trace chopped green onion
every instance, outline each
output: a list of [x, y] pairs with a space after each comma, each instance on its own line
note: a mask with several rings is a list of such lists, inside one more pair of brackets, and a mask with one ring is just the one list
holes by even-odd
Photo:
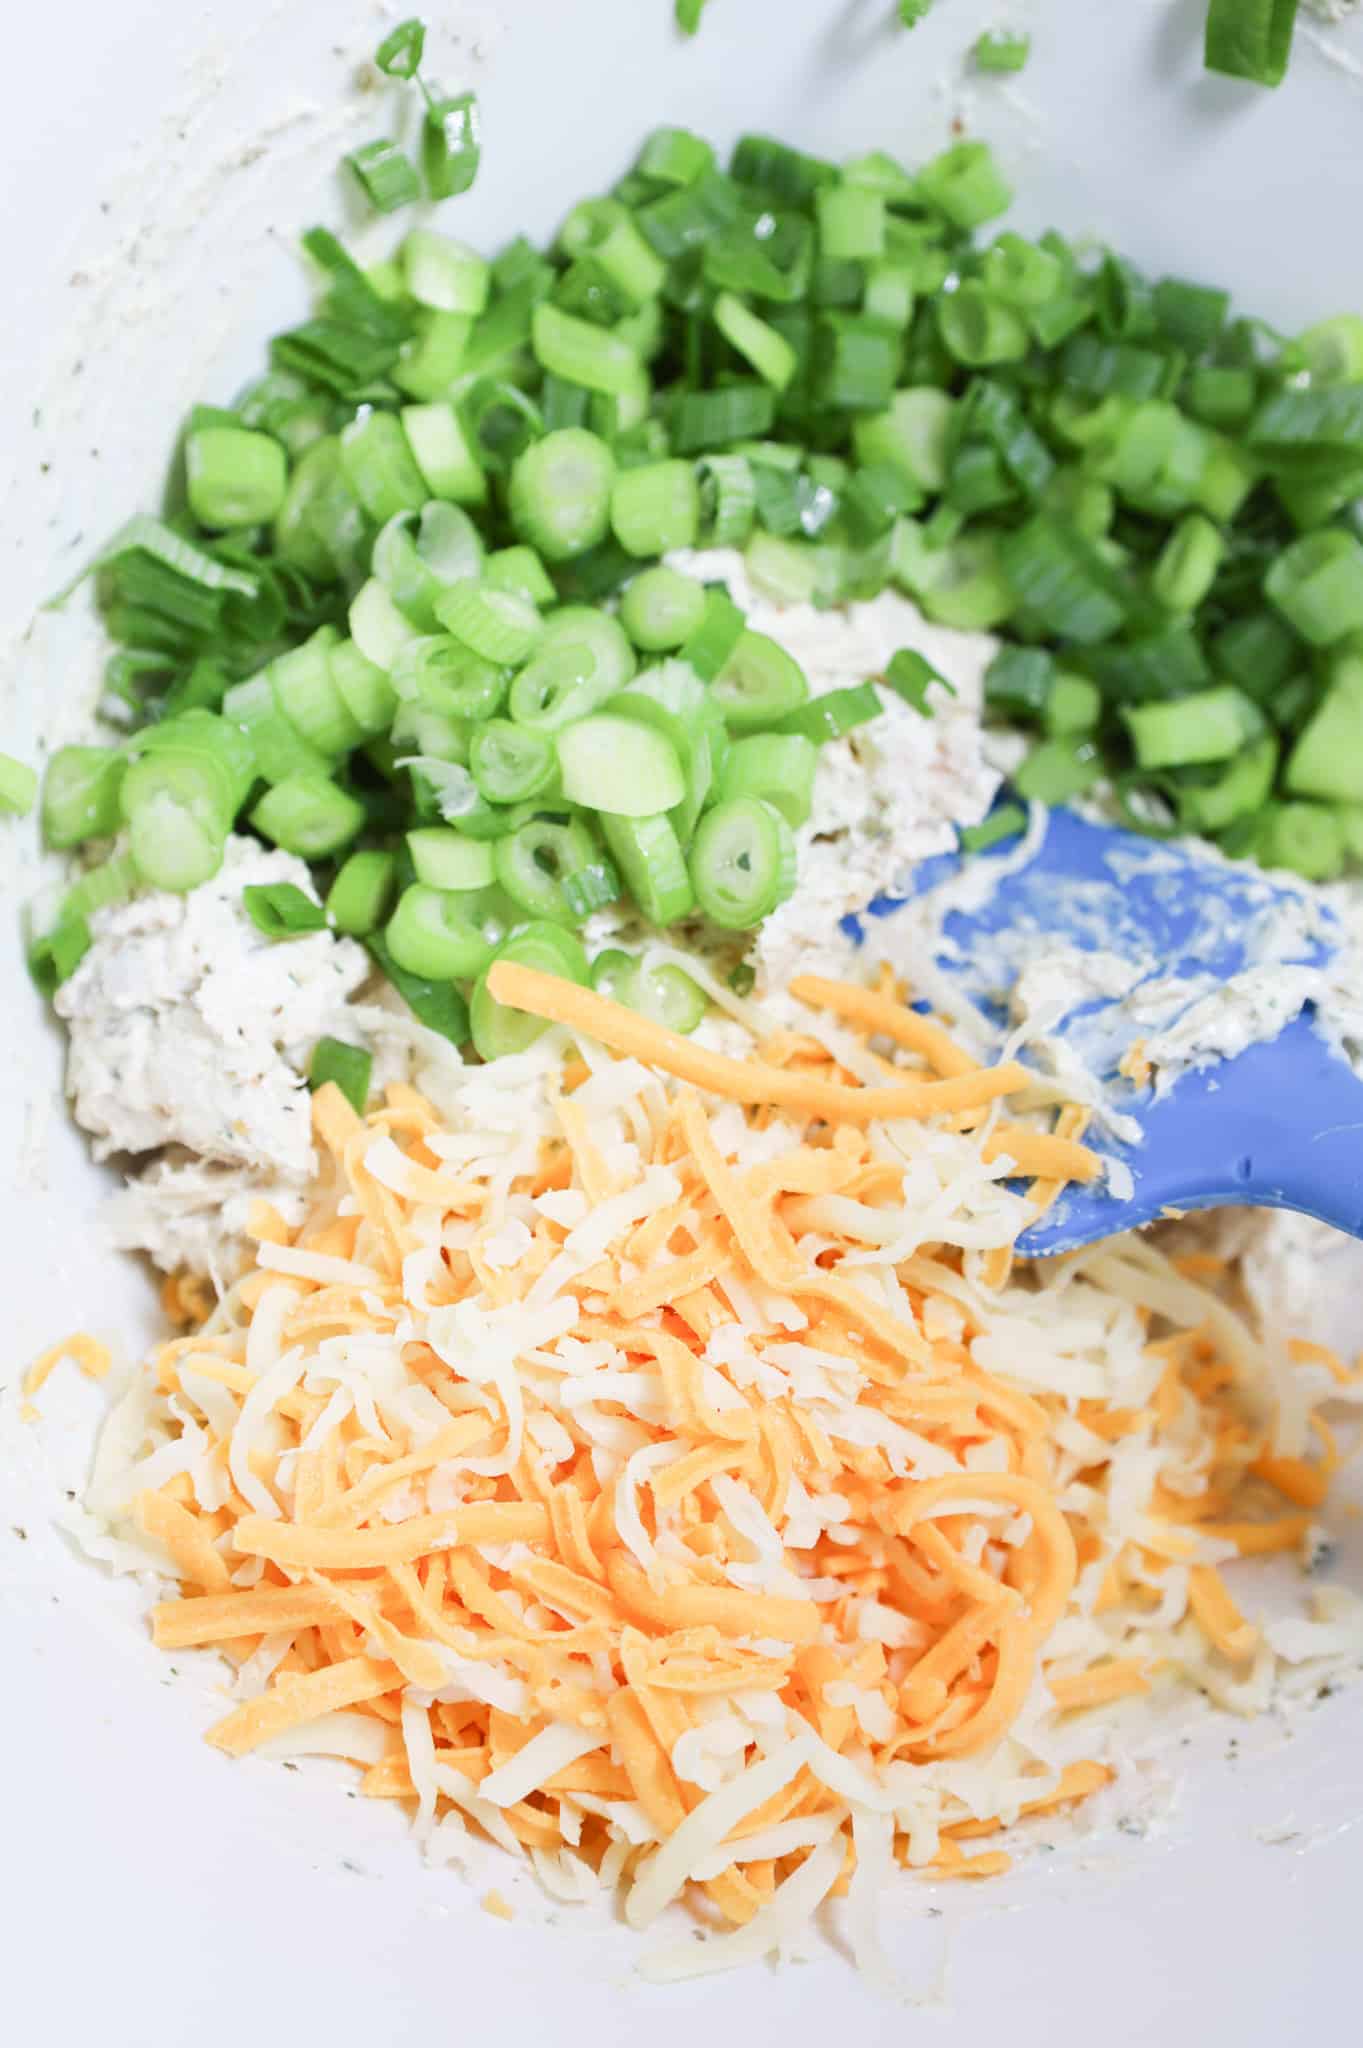
[[1343, 869], [1345, 852], [1343, 823], [1338, 813], [1326, 806], [1303, 802], [1268, 804], [1258, 816], [1254, 851], [1264, 866], [1285, 868], [1312, 882], [1332, 881]]
[[968, 231], [1007, 211], [1013, 196], [986, 143], [964, 142], [952, 146], [921, 169], [917, 186], [924, 201], [941, 211], [955, 227]]
[[576, 721], [557, 734], [557, 751], [564, 793], [568, 801], [598, 812], [637, 818], [673, 809], [685, 796], [685, 778], [677, 753], [661, 732], [636, 720], [605, 714]]
[[369, 1098], [373, 1060], [370, 1051], [324, 1035], [317, 1042], [311, 1054], [308, 1079], [309, 1087], [314, 1093], [329, 1084], [335, 1084], [357, 1114], [364, 1115]]
[[634, 349], [605, 330], [570, 315], [545, 302], [534, 307], [531, 332], [533, 351], [543, 370], [565, 380], [608, 395], [626, 395], [638, 389], [645, 373]]
[[1151, 591], [1167, 611], [1183, 614], [1195, 612], [1211, 590], [1226, 553], [1225, 542], [1220, 530], [1202, 513], [1188, 513], [1172, 531], [1151, 571]]
[[823, 693], [783, 716], [773, 729], [784, 734], [793, 734], [819, 745], [838, 738], [881, 715], [882, 708], [873, 684], [865, 683]]
[[1096, 748], [1088, 742], [1065, 739], [1045, 740], [1033, 750], [1012, 779], [1019, 794], [1028, 800], [1058, 806], [1090, 788], [1103, 774], [1102, 761]]
[[392, 213], [416, 201], [420, 196], [420, 182], [415, 167], [397, 144], [387, 139], [377, 139], [347, 154], [345, 160], [373, 209], [380, 214]]
[[557, 762], [552, 743], [546, 733], [505, 720], [492, 720], [477, 729], [472, 739], [469, 765], [478, 793], [489, 803], [515, 804], [543, 794], [554, 780]]
[[284, 449], [272, 436], [236, 426], [201, 426], [187, 437], [185, 448], [187, 494], [192, 512], [203, 526], [223, 529], [272, 521], [283, 505], [287, 488], [288, 468]]
[[351, 854], [342, 866], [326, 898], [327, 918], [335, 930], [354, 937], [369, 937], [386, 918], [396, 881], [396, 858], [391, 854], [374, 849]]
[[797, 352], [778, 330], [755, 314], [731, 292], [722, 292], [716, 300], [713, 312], [714, 323], [733, 349], [744, 358], [765, 382], [780, 392], [790, 385], [798, 367]]
[[775, 420], [776, 400], [772, 390], [764, 383], [731, 383], [710, 391], [685, 391], [673, 406], [671, 418], [673, 444], [679, 454], [698, 454], [710, 450], [723, 450], [740, 441], [767, 433]]
[[478, 898], [465, 892], [449, 892], [417, 882], [404, 890], [385, 929], [385, 945], [394, 962], [405, 972], [430, 981], [471, 979], [483, 971], [494, 953], [496, 943], [478, 919]]
[[1062, 670], [1056, 673], [1042, 708], [1042, 718], [1047, 734], [1054, 738], [1075, 738], [1092, 734], [1100, 723], [1103, 705], [1100, 690], [1089, 678]]
[[789, 897], [795, 885], [795, 845], [787, 822], [771, 804], [750, 795], [724, 800], [702, 818], [690, 851], [689, 868], [698, 906], [711, 921], [725, 929], [752, 929]]
[[640, 911], [649, 922], [661, 928], [676, 922], [693, 908], [695, 899], [683, 852], [674, 827], [665, 814], [642, 819], [609, 814], [601, 819], [601, 827], [608, 849]]
[[283, 883], [245, 885], [243, 889], [243, 904], [253, 924], [271, 940], [286, 940], [326, 929], [327, 917], [324, 908], [295, 884]]
[[827, 313], [821, 318], [815, 331], [814, 378], [821, 401], [835, 410], [879, 412], [889, 405], [895, 390], [901, 347], [899, 334], [871, 317], [842, 313]]
[[600, 910], [619, 900], [621, 893], [620, 878], [609, 861], [601, 860], [583, 867], [566, 876], [563, 881], [564, 900], [574, 920], [581, 923]]
[[680, 573], [662, 566], [644, 571], [629, 585], [621, 602], [620, 621], [634, 644], [644, 652], [671, 652], [681, 647], [701, 626], [706, 613], [706, 595], [703, 585]]
[[700, 519], [699, 486], [694, 466], [678, 459], [628, 469], [617, 476], [611, 496], [610, 517], [615, 536], [627, 553], [636, 557], [650, 557], [693, 546], [698, 538]]
[[982, 367], [1023, 360], [1031, 344], [1027, 326], [1021, 315], [1008, 303], [991, 297], [979, 280], [967, 279], [951, 296], [944, 296], [937, 304], [937, 324], [943, 344], [956, 361], [968, 367]]
[[364, 806], [326, 777], [299, 774], [276, 783], [249, 813], [252, 825], [261, 835], [286, 851], [314, 859], [334, 853], [354, 838], [364, 824]]
[[38, 790], [38, 774], [31, 766], [6, 753], [0, 752], [0, 813], [23, 815], [32, 809]]
[[677, 27], [684, 35], [693, 36], [697, 34], [701, 25], [702, 15], [708, 0], [674, 0], [674, 14]]
[[405, 286], [417, 303], [445, 313], [477, 317], [487, 306], [491, 288], [491, 268], [487, 261], [468, 245], [428, 229], [412, 229], [403, 241], [400, 256]]
[[584, 553], [604, 539], [610, 527], [612, 494], [617, 467], [608, 445], [596, 435], [577, 427], [551, 432], [525, 450], [512, 467], [507, 505], [515, 531], [549, 561], [558, 562]]
[[1251, 700], [1229, 684], [1166, 703], [1151, 702], [1137, 706], [1123, 706], [1120, 715], [1130, 735], [1137, 764], [1147, 771], [1228, 760], [1263, 733], [1263, 716]]
[[928, 696], [929, 687], [935, 683], [953, 697], [957, 695], [955, 687], [940, 671], [919, 652], [913, 649], [901, 649], [894, 654], [886, 668], [883, 680], [886, 686], [924, 717], [932, 717], [933, 707]]
[[431, 97], [423, 118], [421, 145], [422, 166], [430, 196], [438, 200], [460, 195], [473, 187], [481, 164], [480, 110], [476, 94], [468, 92], [450, 97]]
[[109, 748], [73, 745], [59, 748], [49, 760], [44, 779], [41, 813], [42, 833], [47, 846], [57, 851], [72, 848], [91, 838], [109, 837], [117, 831], [120, 818], [120, 791], [127, 764], [121, 754]]
[[599, 851], [591, 833], [579, 819], [560, 825], [548, 819], [534, 819], [494, 843], [495, 877], [512, 901], [532, 917], [560, 922], [575, 921], [575, 914], [564, 892], [567, 878], [599, 863]]
[[467, 506], [483, 504], [488, 496], [487, 479], [452, 404], [432, 403], [403, 407], [401, 419], [408, 446], [430, 496]]
[[1221, 833], [1241, 819], [1258, 814], [1270, 796], [1279, 759], [1279, 742], [1270, 734], [1264, 734], [1230, 759], [1222, 773], [1209, 783], [1189, 783], [1179, 787], [1176, 798], [1180, 825], [1186, 830], [1204, 834]]
[[367, 939], [368, 948], [389, 981], [422, 1024], [458, 1047], [471, 1035], [469, 1009], [459, 991], [447, 980], [433, 981], [409, 974], [394, 960], [382, 938], [375, 934]]
[[1031, 53], [1031, 36], [1025, 33], [1002, 30], [993, 30], [982, 33], [973, 46], [971, 54], [975, 70], [985, 74], [1016, 74], [1025, 68]]
[[1315, 646], [1326, 646], [1363, 627], [1363, 545], [1351, 535], [1336, 528], [1304, 536], [1285, 550], [1270, 567], [1264, 582], [1265, 593], [1302, 637]]
[[965, 855], [984, 852], [1008, 839], [1016, 837], [1026, 829], [1028, 813], [1018, 804], [1001, 804], [981, 823], [960, 829], [958, 837], [960, 849]]
[[817, 744], [804, 736], [788, 732], [780, 734], [768, 732], [737, 740], [728, 751], [719, 780], [719, 798], [758, 797], [773, 805], [793, 828], [801, 825], [809, 818], [818, 754]]
[[543, 626], [536, 608], [523, 595], [489, 588], [471, 579], [460, 581], [435, 601], [435, 611], [441, 625], [455, 638], [485, 660], [502, 665], [515, 665], [528, 660], [541, 636]]
[[1348, 803], [1363, 803], [1363, 759], [1357, 743], [1363, 712], [1363, 659], [1347, 650], [1331, 658], [1327, 668], [1328, 690], [1303, 728], [1288, 759], [1284, 777], [1285, 786], [1292, 794]]
[[799, 664], [781, 645], [767, 636], [744, 629], [730, 657], [711, 685], [711, 695], [731, 732], [746, 733], [766, 729], [785, 718], [809, 697], [808, 682]]
[[872, 187], [846, 183], [821, 187], [815, 195], [820, 245], [823, 255], [831, 260], [864, 260], [878, 258], [885, 252], [886, 205], [884, 196]]
[[1005, 645], [994, 658], [985, 674], [984, 697], [986, 706], [1013, 718], [1032, 722], [1040, 719], [1046, 711], [1057, 681], [1056, 662], [1046, 649]]
[[1275, 87], [1284, 79], [1290, 57], [1298, 0], [1209, 0], [1206, 22], [1204, 54], [1207, 69], [1247, 80], [1260, 85]]
[[352, 493], [372, 519], [382, 523], [403, 510], [419, 509], [429, 495], [399, 420], [390, 413], [369, 410], [349, 425], [340, 436], [340, 456], [343, 473]]
[[419, 72], [424, 50], [425, 26], [419, 18], [408, 18], [394, 28], [381, 42], [376, 51], [374, 61], [378, 69], [388, 76], [404, 79], [413, 79]]
[[498, 550], [487, 558], [483, 570], [483, 579], [487, 586], [521, 595], [538, 608], [552, 605], [557, 597], [556, 589], [540, 557], [533, 548], [517, 545]]
[[705, 617], [694, 633], [683, 645], [680, 658], [691, 667], [703, 682], [712, 682], [730, 662], [746, 629], [746, 617], [722, 588], [712, 587], [707, 591]]
[[495, 880], [493, 856], [489, 846], [469, 839], [448, 827], [427, 827], [407, 834], [405, 842], [417, 882], [442, 892], [469, 892], [490, 888]]
[[[481, 1058], [488, 1061], [526, 1051], [548, 1028], [543, 1020], [499, 1002], [488, 991], [486, 969], [476, 985], [469, 1008], [473, 1045]], [[560, 926], [537, 920], [510, 936], [497, 951], [496, 960], [511, 960], [586, 986], [590, 980], [586, 953], [575, 936]]]
[[1078, 534], [1043, 515], [1037, 515], [1000, 542], [1001, 565], [1020, 603], [1054, 635], [1087, 646], [1115, 634], [1125, 619], [1125, 606], [1118, 595], [1115, 578], [1095, 549]]

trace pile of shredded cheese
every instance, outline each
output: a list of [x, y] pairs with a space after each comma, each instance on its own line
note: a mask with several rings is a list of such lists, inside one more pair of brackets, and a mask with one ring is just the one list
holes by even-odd
[[1065, 1181], [1097, 1170], [1072, 1108], [1049, 1130], [1028, 1121], [1026, 1069], [980, 1065], [892, 988], [798, 981], [802, 1028], [780, 1028], [734, 998], [727, 1005], [751, 1036], [745, 1058], [709, 1051], [571, 985], [504, 963], [494, 992], [556, 1025], [526, 1054], [463, 1070], [438, 1105], [400, 1084], [363, 1120], [329, 1087], [314, 1099], [322, 1168], [301, 1230], [258, 1207], [256, 1265], [194, 1331], [164, 1345], [116, 1399], [84, 1502], [89, 1546], [114, 1566], [179, 1581], [152, 1613], [160, 1647], [215, 1647], [235, 1666], [237, 1702], [208, 1736], [225, 1753], [326, 1753], [354, 1760], [372, 1797], [407, 1802], [428, 1855], [449, 1862], [480, 1836], [525, 1859], [560, 1901], [618, 1890], [638, 1930], [683, 1901], [711, 1931], [652, 1951], [646, 1970], [667, 1979], [779, 1952], [831, 1894], [842, 1894], [857, 1959], [883, 1973], [875, 1909], [896, 1864], [939, 1875], [991, 1876], [1008, 1853], [974, 1844], [1026, 1815], [1085, 1798], [1109, 1780], [1100, 1709], [1161, 1684], [1194, 1683], [1231, 1707], [1264, 1704], [1280, 1668], [1358, 1656], [1361, 1610], [1323, 1591], [1312, 1615], [1262, 1626], [1242, 1613], [1220, 1567], [1230, 1558], [1304, 1546], [1339, 1452], [1318, 1411], [1328, 1399], [1363, 1403], [1358, 1377], [1314, 1346], [1274, 1359], [1209, 1267], [1128, 1238], [1048, 1268], [1010, 1270], [1013, 1241]]

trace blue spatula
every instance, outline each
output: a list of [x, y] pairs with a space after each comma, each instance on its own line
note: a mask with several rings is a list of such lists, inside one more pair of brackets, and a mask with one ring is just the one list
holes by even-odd
[[[1174, 1212], [1238, 1204], [1296, 1209], [1363, 1238], [1363, 1084], [1328, 1042], [1310, 1002], [1271, 1039], [1178, 1078], [1166, 1094], [1137, 1088], [1117, 1074], [1122, 1055], [1141, 1033], [1117, 1000], [1096, 998], [1063, 1018], [1049, 1035], [1071, 1049], [1105, 1083], [1105, 1101], [1140, 1126], [1138, 1143], [1095, 1143], [1130, 1167], [1135, 1196], [1119, 1201], [1102, 1181], [1072, 1189], [1018, 1244], [1031, 1257], [1062, 1253]], [[1055, 810], [1035, 853], [1019, 868], [1017, 839], [972, 859], [998, 861], [999, 881], [981, 909], [948, 912], [937, 960], [957, 988], [1005, 1029], [1007, 993], [1022, 965], [1063, 946], [1143, 964], [1142, 991], [1171, 975], [1206, 994], [1264, 958], [1290, 968], [1327, 965], [1339, 940], [1333, 917], [1288, 879], [1212, 860]], [[915, 896], [947, 883], [962, 863], [954, 856], [927, 864], [915, 878]], [[892, 919], [906, 900], [883, 897], [847, 929], [870, 936], [867, 918]], [[876, 949], [894, 958], [893, 923], [875, 930]]]

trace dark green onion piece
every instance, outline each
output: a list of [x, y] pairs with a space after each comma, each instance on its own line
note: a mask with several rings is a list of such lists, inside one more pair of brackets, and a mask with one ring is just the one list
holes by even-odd
[[918, 651], [906, 648], [897, 651], [888, 663], [883, 680], [887, 687], [924, 717], [933, 716], [933, 707], [928, 696], [929, 685], [938, 684], [951, 696], [957, 696], [955, 686]]
[[365, 943], [387, 978], [421, 1023], [456, 1046], [462, 1045], [469, 1038], [469, 1011], [464, 999], [451, 982], [427, 980], [404, 972], [396, 963], [383, 939], [375, 933]]
[[984, 692], [986, 706], [1010, 717], [1028, 722], [1038, 721], [1043, 717], [1056, 682], [1056, 662], [1044, 648], [1005, 646], [995, 657], [985, 675]]
[[404, 79], [414, 78], [419, 71], [424, 51], [425, 25], [419, 18], [408, 18], [394, 28], [380, 43], [375, 53], [374, 61], [378, 69], [389, 76]]
[[959, 849], [966, 854], [980, 853], [1022, 833], [1027, 827], [1027, 813], [1020, 805], [1003, 803], [979, 824], [961, 829], [959, 833]]
[[438, 200], [460, 195], [470, 189], [476, 180], [481, 161], [480, 109], [476, 94], [469, 92], [451, 97], [439, 97], [429, 100], [423, 120], [421, 144], [422, 165], [430, 197]]
[[1298, 0], [1209, 0], [1203, 52], [1207, 69], [1276, 88], [1284, 79], [1290, 58]]
[[372, 1069], [372, 1054], [366, 1049], [343, 1042], [329, 1036], [324, 1036], [317, 1041], [311, 1056], [308, 1080], [310, 1089], [315, 1092], [329, 1083], [336, 1084], [357, 1114], [363, 1115], [368, 1102]]
[[974, 44], [971, 53], [975, 70], [985, 74], [1014, 74], [1024, 70], [1031, 53], [1031, 39], [1030, 34], [998, 30], [984, 32]]
[[295, 884], [289, 883], [246, 885], [243, 890], [243, 904], [253, 924], [271, 940], [290, 939], [327, 928], [325, 909]]

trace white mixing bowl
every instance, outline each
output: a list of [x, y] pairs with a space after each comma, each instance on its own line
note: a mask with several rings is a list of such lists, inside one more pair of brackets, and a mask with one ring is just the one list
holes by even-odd
[[[13, 1178], [5, 1199], [6, 1363], [0, 1367], [0, 1768], [0, 2029], [15, 2043], [267, 2048], [298, 2040], [351, 2048], [465, 2040], [613, 2042], [637, 2026], [660, 2048], [694, 2041], [884, 2039], [930, 2021], [877, 2004], [838, 1959], [656, 1991], [629, 1981], [630, 1941], [617, 1930], [585, 1933], [514, 1886], [515, 1925], [489, 1920], [455, 1874], [424, 1869], [396, 1813], [347, 1795], [344, 1773], [228, 1763], [196, 1740], [216, 1711], [207, 1670], [169, 1670], [136, 1621], [136, 1595], [77, 1558], [49, 1519], [80, 1475], [96, 1401], [54, 1381], [39, 1426], [20, 1422], [17, 1382], [28, 1357], [80, 1324], [126, 1340], [151, 1324], [146, 1276], [99, 1248], [95, 1214], [106, 1187], [59, 1108], [59, 1036], [26, 983], [15, 936], [5, 937], [8, 1033], [0, 1084]], [[894, 26], [892, 0], [714, 0], [695, 43], [675, 37], [669, 0], [445, 0], [430, 38], [438, 76], [482, 93], [486, 147], [480, 184], [446, 216], [470, 240], [550, 230], [567, 202], [609, 182], [656, 122], [686, 122], [723, 141], [758, 127], [832, 154], [882, 145], [911, 160], [943, 146], [956, 118], [994, 142], [1020, 183], [1019, 225], [1093, 232], [1153, 269], [1222, 282], [1284, 327], [1363, 303], [1363, 22], [1303, 31], [1289, 82], [1273, 95], [1202, 75], [1199, 0], [944, 0], [911, 36]], [[388, 129], [391, 97], [356, 86], [361, 63], [397, 12], [360, 0], [54, 0], [8, 11], [0, 264], [8, 299], [0, 340], [0, 671], [7, 749], [26, 755], [88, 716], [98, 676], [85, 620], [32, 614], [132, 509], [152, 507], [179, 416], [193, 400], [227, 398], [305, 298], [294, 240], [314, 220], [345, 221], [336, 165], [342, 148]], [[1007, 2037], [1014, 2048], [1280, 2041], [1353, 2026], [1363, 1844], [1363, 1696], [1321, 1703], [1295, 1730], [1223, 1721], [1132, 1793], [1147, 1839], [1097, 1838], [981, 1889], [913, 1884], [899, 1948], [924, 2001], [938, 2001], [963, 2048]], [[999, 21], [1033, 30], [1036, 55], [1017, 83], [966, 82], [962, 55], [982, 26]], [[1, 827], [16, 907], [32, 834]]]

